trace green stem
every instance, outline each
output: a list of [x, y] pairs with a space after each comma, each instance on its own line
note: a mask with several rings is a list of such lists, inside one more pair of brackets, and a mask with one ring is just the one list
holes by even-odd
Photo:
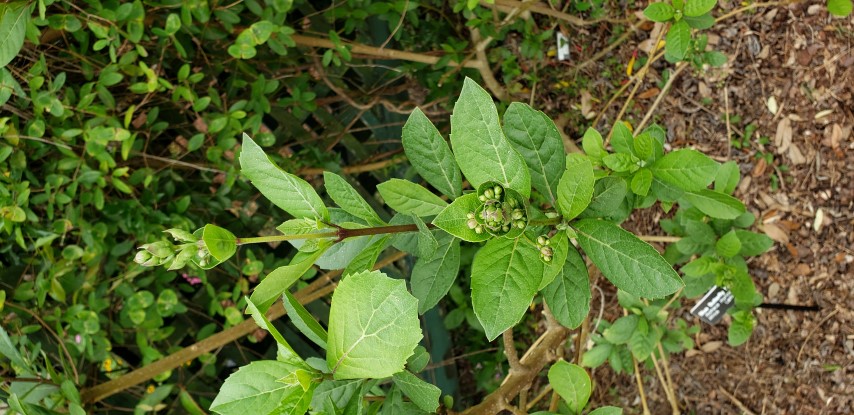
[[555, 225], [559, 224], [562, 220], [561, 216], [554, 218], [550, 218], [543, 220], [531, 220], [528, 222], [528, 226], [544, 226]]
[[[340, 228], [331, 232], [302, 234], [279, 235], [244, 238], [238, 238], [236, 242], [239, 245], [258, 243], [266, 243], [293, 240], [299, 240], [329, 238], [335, 238], [337, 242], [352, 237], [394, 233], [415, 232], [419, 230], [416, 224], [410, 224], [408, 225], [395, 225], [354, 229]], [[436, 228], [431, 224], [427, 224], [428, 228]]]
[[259, 243], [263, 243], [278, 242], [292, 240], [300, 240], [328, 238], [338, 237], [339, 235], [338, 231], [332, 232], [304, 234], [280, 235], [264, 236], [260, 237], [238, 238], [236, 241], [237, 245], [241, 245]]

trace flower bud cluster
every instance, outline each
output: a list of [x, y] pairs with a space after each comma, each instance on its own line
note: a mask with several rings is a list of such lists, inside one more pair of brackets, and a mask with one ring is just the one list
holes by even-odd
[[524, 206], [512, 196], [508, 196], [504, 188], [498, 184], [485, 187], [479, 196], [479, 200], [484, 204], [475, 211], [467, 213], [467, 226], [478, 234], [488, 231], [493, 234], [506, 234], [514, 228], [524, 229], [527, 222], [527, 217]]
[[172, 242], [166, 241], [160, 241], [140, 246], [134, 258], [134, 262], [141, 265], [149, 267], [158, 266], [167, 266], [169, 270], [179, 269], [185, 266], [188, 262], [193, 261], [203, 267], [210, 263], [211, 258], [209, 253], [203, 242], [199, 241], [197, 237], [186, 231], [179, 229], [170, 229], [164, 232], [168, 233], [178, 242], [184, 243], [176, 246]]
[[546, 235], [542, 235], [537, 237], [536, 242], [536, 246], [540, 254], [540, 258], [547, 263], [551, 262], [553, 255], [553, 250], [550, 246], [550, 238]]

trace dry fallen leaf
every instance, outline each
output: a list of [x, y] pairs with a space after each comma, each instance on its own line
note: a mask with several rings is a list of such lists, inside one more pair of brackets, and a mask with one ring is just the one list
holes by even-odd
[[791, 144], [792, 140], [792, 132], [791, 121], [787, 118], [782, 118], [778, 123], [778, 124], [775, 136], [775, 144], [777, 148], [777, 154], [784, 154]]
[[776, 99], [773, 95], [767, 99], [767, 100], [766, 104], [768, 109], [772, 114], [776, 115], [778, 111], [779, 107]]
[[706, 353], [711, 353], [717, 350], [723, 345], [723, 341], [711, 341], [706, 343], [701, 346], [700, 347], [701, 350]]
[[824, 221], [824, 212], [822, 208], [818, 208], [816, 212], [815, 217], [813, 224], [813, 228], [816, 233], [819, 234], [821, 233], [821, 229]]
[[660, 89], [655, 87], [653, 87], [637, 95], [638, 99], [649, 99], [655, 97], [660, 93]]
[[789, 238], [788, 233], [781, 228], [774, 224], [769, 223], [762, 226], [763, 232], [773, 240], [784, 244], [789, 242]]
[[828, 116], [833, 113], [833, 110], [829, 109], [828, 110], [824, 110], [819, 112], [815, 114], [814, 119], [817, 120], [824, 118]]
[[792, 164], [797, 165], [805, 163], [807, 159], [803, 155], [799, 148], [796, 144], [790, 144], [788, 154], [790, 160], [791, 160]]

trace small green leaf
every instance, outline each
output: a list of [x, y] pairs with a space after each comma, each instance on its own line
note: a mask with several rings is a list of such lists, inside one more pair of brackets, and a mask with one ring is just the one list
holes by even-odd
[[514, 102], [508, 108], [504, 115], [504, 131], [507, 139], [513, 148], [518, 151], [530, 170], [532, 186], [554, 204], [556, 199], [558, 183], [565, 168], [564, 158], [565, 154], [561, 136], [554, 122], [545, 114], [532, 108], [525, 104]]
[[0, 68], [4, 67], [17, 56], [23, 45], [30, 15], [28, 2], [23, 1], [0, 3]]
[[709, 12], [700, 16], [695, 17], [689, 16], [683, 16], [682, 21], [686, 22], [691, 28], [699, 30], [704, 30], [714, 26], [716, 21], [714, 17]]
[[400, 213], [417, 215], [421, 217], [437, 215], [449, 205], [446, 202], [422, 186], [407, 180], [397, 179], [389, 179], [391, 180], [378, 184], [377, 189], [387, 205]]
[[621, 177], [607, 176], [600, 179], [595, 182], [593, 196], [587, 209], [583, 212], [582, 217], [612, 217], [618, 211], [625, 200], [628, 190], [628, 186], [625, 180]]
[[285, 290], [283, 300], [284, 306], [291, 321], [298, 330], [310, 340], [325, 350], [327, 346], [326, 340], [328, 336], [326, 331], [310, 313], [297, 300], [290, 292]]
[[741, 201], [731, 196], [721, 193], [704, 189], [694, 192], [687, 192], [682, 196], [695, 207], [705, 214], [715, 218], [731, 220], [737, 218], [746, 211], [745, 207]]
[[515, 151], [505, 137], [500, 125], [496, 108], [491, 96], [473, 80], [466, 78], [459, 98], [455, 104], [451, 120], [451, 142], [454, 154], [463, 174], [475, 188], [488, 181], [494, 181], [517, 191], [526, 198], [530, 196], [531, 179], [528, 169], [518, 152]]
[[599, 132], [591, 127], [586, 130], [582, 139], [582, 147], [584, 151], [591, 160], [598, 162], [607, 155], [607, 151], [605, 150], [603, 138]]
[[637, 162], [638, 162], [637, 158], [631, 154], [625, 153], [614, 153], [616, 154], [611, 154], [603, 158], [603, 164], [614, 172], [627, 172], [635, 170], [638, 168]]
[[587, 403], [592, 392], [592, 386], [590, 378], [586, 371], [581, 367], [567, 362], [563, 360], [559, 360], [551, 366], [548, 372], [548, 376], [549, 382], [552, 387], [566, 402], [570, 412], [574, 414], [581, 414]]
[[12, 342], [11, 339], [3, 326], [0, 326], [0, 354], [11, 363], [20, 368], [25, 369], [31, 368], [30, 367]]
[[656, 155], [656, 140], [648, 131], [636, 136], [633, 142], [633, 150], [635, 155], [640, 159], [648, 162], [653, 161]]
[[446, 295], [457, 276], [460, 264], [460, 240], [451, 235], [443, 232], [437, 237], [439, 245], [431, 259], [421, 258], [417, 259], [413, 268], [410, 279], [412, 293], [419, 301], [418, 311], [420, 315], [432, 308]]
[[418, 174], [439, 191], [453, 199], [462, 195], [461, 176], [459, 168], [447, 143], [436, 128], [420, 109], [416, 108], [410, 115], [403, 128], [402, 137], [402, 142], [406, 155]]
[[689, 50], [691, 38], [691, 27], [683, 19], [672, 24], [666, 36], [665, 51], [665, 59], [670, 62], [676, 62], [684, 60]]
[[759, 255], [765, 252], [773, 246], [774, 241], [766, 235], [762, 234], [759, 234], [743, 230], [736, 230], [734, 231], [741, 243], [741, 248], [738, 254], [742, 256], [754, 256]]
[[611, 133], [611, 145], [615, 152], [623, 154], [632, 154], [633, 146], [633, 136], [627, 125], [623, 122], [618, 122], [614, 124]]
[[629, 341], [637, 328], [640, 317], [634, 314], [631, 314], [618, 319], [609, 327], [603, 331], [603, 336], [609, 343], [618, 345], [625, 344]]
[[467, 216], [470, 213], [474, 213], [481, 204], [476, 193], [469, 193], [456, 199], [436, 216], [432, 222], [432, 224], [445, 231], [463, 240], [470, 242], [480, 242], [489, 239], [490, 235], [486, 232], [476, 233], [474, 229], [469, 228], [467, 223], [469, 220]]
[[539, 258], [539, 253], [536, 248], [521, 238], [513, 239], [495, 238], [490, 240], [477, 253], [472, 264], [471, 286], [472, 292], [472, 302], [475, 314], [486, 332], [487, 338], [491, 341], [521, 320], [536, 293], [543, 275], [543, 263]]
[[589, 313], [591, 298], [588, 271], [583, 259], [574, 247], [570, 247], [565, 261], [559, 274], [543, 291], [544, 298], [556, 320], [567, 328], [578, 328]]
[[230, 231], [212, 224], [207, 224], [203, 230], [202, 238], [208, 250], [213, 257], [220, 262], [224, 261], [231, 257], [236, 252], [236, 237]]
[[750, 337], [753, 331], [756, 322], [755, 318], [750, 311], [739, 311], [733, 314], [732, 322], [728, 331], [728, 343], [732, 346], [738, 346], [746, 342]]
[[640, 196], [645, 196], [648, 194], [653, 178], [653, 174], [649, 169], [643, 168], [636, 172], [632, 178], [631, 184], [631, 188], [632, 192]]
[[837, 17], [846, 17], [850, 15], [854, 6], [852, 3], [852, 0], [828, 0], [827, 5], [828, 11], [833, 15]]
[[342, 278], [352, 274], [364, 271], [370, 271], [373, 267], [382, 251], [384, 251], [391, 236], [392, 235], [386, 235], [379, 238], [365, 248], [354, 257], [346, 267], [342, 273]]
[[582, 366], [593, 368], [600, 366], [607, 360], [610, 355], [614, 346], [607, 343], [596, 344], [592, 349], [585, 351], [582, 357]]
[[333, 295], [329, 318], [328, 346], [326, 360], [335, 380], [365, 378], [385, 378], [402, 371], [407, 360], [412, 354], [422, 336], [417, 310], [417, 299], [407, 292], [405, 280], [390, 278], [378, 270], [350, 275], [340, 282]]
[[718, 255], [727, 258], [737, 255], [741, 249], [741, 242], [738, 237], [737, 233], [733, 230], [723, 235], [716, 243], [715, 248]]
[[249, 136], [244, 133], [242, 149], [239, 160], [242, 174], [249, 178], [255, 187], [270, 201], [288, 213], [297, 218], [309, 217], [329, 221], [329, 215], [328, 210], [314, 189], [306, 181], [279, 168]]
[[275, 300], [277, 299], [313, 265], [316, 260], [324, 253], [325, 249], [319, 249], [297, 263], [280, 267], [268, 274], [255, 288], [250, 297], [251, 301], [255, 303], [262, 312], [266, 312]]
[[345, 211], [368, 222], [373, 225], [384, 225], [385, 223], [352, 185], [350, 185], [343, 177], [328, 171], [324, 171], [324, 180], [327, 192], [334, 202]]
[[719, 164], [705, 155], [695, 150], [685, 149], [671, 152], [655, 162], [650, 168], [656, 177], [683, 190], [690, 191], [705, 189], [714, 179], [719, 168]]
[[670, 4], [663, 2], [657, 2], [651, 4], [644, 10], [643, 14], [649, 19], [656, 22], [665, 22], [673, 18], [674, 13], [674, 9]]
[[558, 207], [565, 220], [572, 219], [584, 211], [591, 202], [593, 196], [594, 184], [594, 175], [592, 163], [589, 158], [579, 154], [572, 153], [566, 156], [566, 168], [558, 184], [557, 197]]
[[726, 55], [718, 51], [709, 51], [703, 53], [703, 61], [709, 65], [713, 67], [720, 67], [727, 63], [728, 59]]
[[293, 349], [276, 328], [267, 318], [265, 312], [261, 311], [249, 298], [246, 298], [247, 304], [246, 312], [250, 314], [260, 328], [269, 332], [276, 341], [279, 346], [279, 360], [292, 365], [301, 366], [305, 363]]
[[684, 285], [679, 277], [669, 264], [653, 247], [639, 239], [631, 233], [610, 222], [592, 219], [585, 219], [575, 222], [574, 227], [578, 234], [578, 241], [586, 254], [610, 281], [619, 288], [631, 294], [648, 298], [660, 298], [673, 293]]
[[441, 391], [438, 387], [423, 380], [408, 371], [403, 371], [393, 375], [394, 384], [398, 386], [405, 395], [420, 409], [429, 413], [434, 413], [438, 408]]
[[623, 415], [623, 409], [618, 407], [608, 406], [603, 406], [592, 411], [587, 415]]
[[713, 9], [717, 2], [717, 0], [685, 0], [685, 4], [683, 10], [684, 16], [695, 17], [700, 16], [705, 14], [709, 12]]
[[740, 180], [740, 172], [738, 164], [733, 161], [729, 161], [722, 164], [717, 173], [714, 182], [714, 190], [726, 194], [732, 194]]

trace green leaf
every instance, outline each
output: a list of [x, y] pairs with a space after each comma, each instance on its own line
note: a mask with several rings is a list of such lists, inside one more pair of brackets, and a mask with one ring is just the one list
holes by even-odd
[[733, 257], [739, 253], [741, 249], [741, 243], [735, 231], [731, 230], [720, 238], [716, 243], [715, 248], [718, 255], [727, 258]]
[[556, 200], [556, 196], [559, 181], [565, 169], [565, 152], [561, 136], [554, 122], [545, 114], [532, 108], [525, 104], [514, 102], [508, 108], [504, 115], [504, 133], [513, 148], [520, 154], [530, 170], [532, 186], [554, 204]]
[[403, 370], [406, 362], [422, 337], [417, 310], [417, 300], [407, 290], [404, 280], [390, 278], [378, 271], [353, 274], [341, 281], [333, 294], [329, 320], [328, 346], [326, 359], [335, 379], [378, 378], [388, 377]]
[[584, 151], [590, 159], [598, 162], [607, 155], [607, 151], [605, 150], [603, 138], [599, 132], [591, 127], [586, 130], [582, 139], [582, 147]]
[[207, 224], [203, 229], [202, 238], [209, 252], [217, 261], [221, 262], [226, 260], [232, 256], [236, 250], [236, 237], [230, 231], [212, 224]]
[[418, 229], [418, 234], [417, 238], [418, 242], [417, 247], [418, 252], [417, 257], [427, 260], [431, 259], [436, 253], [439, 246], [437, 239], [427, 225], [418, 216], [412, 215], [411, 216]]
[[774, 241], [765, 234], [759, 234], [743, 230], [735, 230], [735, 233], [741, 242], [741, 248], [738, 254], [742, 256], [754, 256], [759, 255], [765, 252], [773, 246]]
[[14, 345], [4, 327], [0, 325], [0, 354], [8, 361], [22, 369], [29, 370], [29, 366], [23, 358], [23, 357]]
[[248, 135], [244, 134], [241, 154], [239, 158], [242, 174], [249, 178], [257, 189], [268, 199], [277, 206], [297, 218], [308, 217], [328, 221], [329, 216], [328, 210], [314, 189], [306, 181], [279, 168]]
[[442, 193], [452, 198], [462, 196], [461, 173], [447, 143], [436, 128], [420, 109], [416, 108], [410, 115], [402, 130], [402, 143], [407, 157], [420, 176]]
[[559, 273], [560, 274], [566, 263], [570, 244], [569, 239], [566, 235], [566, 231], [559, 231], [550, 238], [550, 246], [553, 252], [551, 261], [545, 264], [543, 278], [537, 290], [542, 290], [553, 282]]
[[686, 0], [684, 5], [683, 12], [685, 16], [693, 17], [697, 17], [705, 14], [709, 12], [713, 9], [717, 2], [717, 0]]
[[433, 413], [437, 411], [441, 394], [441, 390], [436, 386], [424, 381], [408, 371], [403, 371], [393, 375], [393, 381], [410, 400], [421, 409], [429, 413]]
[[583, 213], [583, 217], [611, 217], [615, 212], [619, 210], [625, 199], [628, 191], [628, 185], [622, 177], [606, 176], [595, 182], [593, 196], [588, 207]]
[[691, 37], [691, 27], [683, 19], [671, 25], [666, 37], [665, 50], [665, 59], [670, 62], [676, 62], [684, 60], [689, 50]]
[[530, 175], [522, 158], [512, 147], [505, 137], [500, 125], [496, 108], [491, 96], [473, 80], [466, 78], [460, 97], [455, 104], [451, 120], [451, 143], [457, 162], [465, 176], [475, 188], [488, 181], [494, 181], [517, 191], [526, 198], [530, 196]]
[[594, 368], [603, 364], [611, 354], [614, 347], [613, 345], [606, 343], [596, 344], [592, 349], [585, 351], [582, 357], [582, 365], [586, 367]]
[[568, 250], [567, 258], [556, 278], [543, 290], [544, 298], [556, 320], [567, 328], [578, 328], [590, 311], [591, 294], [589, 284], [589, 279], [587, 267], [579, 253], [573, 247]]
[[658, 144], [653, 136], [648, 131], [636, 136], [633, 142], [633, 150], [635, 155], [640, 159], [646, 161], [654, 161]]
[[278, 348], [279, 360], [292, 365], [301, 366], [304, 362], [284, 338], [273, 324], [267, 318], [265, 312], [260, 310], [249, 298], [246, 298], [247, 304], [246, 312], [251, 315], [255, 322], [260, 328], [269, 332], [277, 342]]
[[432, 222], [432, 224], [445, 231], [463, 240], [470, 242], [480, 242], [489, 239], [490, 235], [486, 232], [477, 235], [474, 229], [469, 228], [467, 224], [468, 220], [467, 213], [474, 213], [481, 204], [476, 193], [469, 193], [456, 199], [436, 216]]
[[559, 360], [552, 365], [548, 372], [548, 376], [549, 382], [552, 387], [566, 402], [570, 412], [574, 414], [581, 414], [588, 401], [592, 391], [592, 386], [590, 378], [585, 369], [581, 367], [567, 362], [563, 360]]
[[700, 30], [704, 30], [714, 26], [716, 21], [714, 17], [709, 13], [696, 17], [688, 16], [683, 16], [682, 21], [686, 22], [690, 27], [696, 29]]
[[343, 177], [328, 171], [324, 171], [324, 181], [327, 192], [334, 202], [345, 211], [374, 225], [384, 225], [385, 223], [374, 210], [352, 185], [350, 185]]
[[603, 164], [614, 172], [626, 172], [635, 170], [639, 167], [637, 165], [638, 159], [631, 154], [625, 153], [614, 153], [616, 154], [611, 154], [603, 158]]
[[16, 57], [23, 46], [26, 30], [30, 15], [28, 2], [20, 1], [18, 2], [0, 3], [0, 68], [4, 67]]
[[740, 311], [733, 314], [732, 322], [728, 331], [728, 343], [732, 346], [738, 346], [746, 342], [750, 337], [753, 331], [756, 321], [751, 312], [747, 311]]
[[705, 155], [695, 150], [686, 149], [670, 152], [650, 166], [654, 176], [665, 182], [687, 191], [694, 191], [704, 189], [713, 181], [719, 168], [719, 164]]
[[584, 211], [591, 202], [593, 196], [594, 184], [594, 176], [593, 167], [590, 159], [582, 155], [573, 153], [566, 156], [566, 168], [559, 182], [557, 193], [558, 202], [557, 206], [564, 218], [567, 220], [574, 218]]
[[477, 253], [472, 264], [471, 286], [472, 292], [472, 302], [475, 314], [482, 325], [489, 340], [493, 340], [503, 332], [518, 323], [522, 318], [536, 293], [543, 275], [543, 263], [539, 258], [539, 253], [536, 248], [521, 238], [513, 239], [495, 238], [490, 240]]
[[728, 60], [727, 55], [718, 51], [709, 51], [703, 53], [703, 61], [713, 67], [720, 67], [727, 63]]
[[618, 345], [625, 344], [629, 341], [637, 328], [640, 317], [634, 314], [631, 314], [618, 319], [609, 327], [603, 331], [603, 336], [609, 343]]
[[610, 222], [592, 219], [584, 219], [575, 223], [574, 227], [578, 234], [578, 241], [585, 253], [611, 282], [619, 288], [633, 295], [649, 298], [660, 298], [673, 293], [684, 285], [678, 275], [669, 264], [653, 247], [639, 239], [631, 233]]
[[299, 368], [283, 362], [262, 360], [252, 362], [242, 367], [228, 377], [222, 386], [219, 393], [211, 405], [210, 410], [222, 414], [244, 414], [248, 413], [263, 414], [276, 412], [282, 401], [292, 393], [302, 393], [302, 387], [290, 385], [277, 381]]
[[310, 340], [322, 348], [326, 349], [328, 335], [326, 331], [320, 324], [290, 292], [285, 290], [283, 300], [284, 306], [291, 321], [298, 330]]
[[649, 19], [656, 22], [665, 22], [673, 18], [674, 14], [674, 9], [670, 4], [663, 2], [657, 2], [651, 4], [644, 10], [643, 14]]
[[312, 266], [317, 259], [324, 253], [325, 249], [321, 249], [312, 253], [301, 261], [277, 268], [266, 276], [255, 288], [250, 297], [251, 301], [256, 304], [261, 312], [266, 312], [273, 303], [277, 299]]
[[632, 154], [633, 144], [633, 136], [627, 125], [623, 122], [618, 122], [614, 124], [611, 133], [611, 145], [615, 152], [623, 154]]
[[623, 415], [623, 409], [618, 407], [608, 406], [604, 406], [590, 412], [588, 415]]
[[828, 0], [827, 5], [828, 11], [833, 15], [839, 17], [846, 17], [850, 15], [852, 11], [852, 0]]
[[449, 205], [446, 202], [422, 186], [407, 180], [397, 179], [390, 179], [390, 180], [379, 184], [377, 188], [385, 203], [396, 211], [401, 213], [417, 215], [421, 217], [437, 215]]
[[653, 176], [652, 172], [648, 169], [642, 168], [633, 175], [631, 183], [631, 188], [632, 192], [640, 196], [646, 196], [648, 193], [653, 180]]
[[438, 237], [439, 246], [431, 259], [418, 258], [412, 270], [410, 280], [412, 293], [419, 301], [418, 312], [422, 314], [431, 309], [446, 295], [457, 276], [460, 264], [460, 240], [451, 235], [443, 232]]
[[722, 164], [719, 169], [715, 177], [714, 184], [714, 190], [726, 194], [731, 194], [737, 186], [740, 179], [740, 171], [737, 163], [733, 161], [729, 161]]
[[373, 267], [382, 251], [384, 251], [391, 236], [392, 235], [386, 235], [376, 240], [365, 248], [351, 260], [342, 273], [342, 278], [346, 276], [364, 271], [370, 271]]
[[655, 326], [651, 326], [645, 318], [640, 318], [636, 329], [629, 340], [628, 345], [634, 357], [639, 361], [644, 361], [649, 357], [660, 341], [663, 331], [659, 328]]
[[682, 196], [695, 207], [705, 214], [714, 218], [725, 219], [729, 220], [737, 218], [746, 211], [745, 206], [737, 199], [728, 195], [710, 190], [703, 189], [695, 192], [687, 192]]

